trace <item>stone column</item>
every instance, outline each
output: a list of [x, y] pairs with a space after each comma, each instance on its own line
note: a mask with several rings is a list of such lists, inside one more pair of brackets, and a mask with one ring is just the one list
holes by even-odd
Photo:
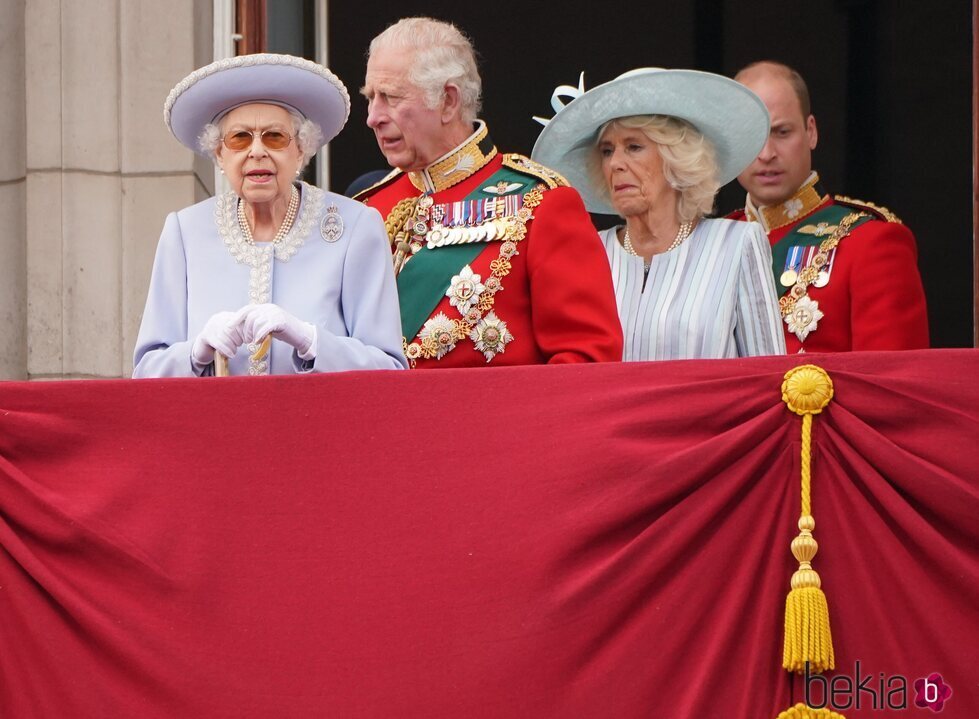
[[0, 322], [3, 332], [0, 342], [0, 379], [25, 379], [27, 374], [27, 288], [25, 223], [26, 170], [25, 53], [25, 0], [13, 0], [0, 5], [0, 84], [0, 136], [5, 138], [0, 156], [0, 226], [4, 227], [0, 235]]
[[155, 251], [167, 214], [195, 203], [195, 181], [193, 170], [193, 155], [174, 139], [163, 122], [163, 104], [171, 88], [196, 67], [195, 58], [195, 12], [194, 2], [164, 3], [145, 1], [121, 3], [121, 107], [120, 140], [122, 183], [122, 234], [121, 331], [123, 372], [127, 377], [132, 371], [132, 355], [144, 306]]
[[[170, 88], [198, 64], [194, 45], [210, 41], [210, 22], [202, 26], [194, 21], [210, 12], [210, 1], [188, 0], [161, 3], [154, 0], [33, 0], [19, 3], [23, 29], [20, 57], [26, 56], [27, 153], [26, 210], [27, 339], [26, 370], [31, 378], [128, 376], [156, 244], [167, 213], [195, 202], [193, 155], [173, 140], [162, 122], [162, 104]], [[0, 109], [0, 128], [8, 120]]]

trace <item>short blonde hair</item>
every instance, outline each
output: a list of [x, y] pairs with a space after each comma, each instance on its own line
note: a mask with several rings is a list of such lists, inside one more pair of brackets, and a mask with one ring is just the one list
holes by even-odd
[[605, 123], [598, 131], [589, 163], [589, 170], [592, 180], [604, 196], [608, 197], [608, 190], [602, 172], [602, 159], [599, 150], [599, 143], [607, 129], [614, 126], [627, 129], [638, 129], [655, 144], [663, 162], [663, 174], [670, 186], [678, 191], [677, 214], [680, 222], [688, 222], [703, 217], [712, 211], [715, 197], [720, 187], [715, 151], [709, 140], [694, 126], [685, 120], [665, 115], [640, 115], [617, 118]]
[[427, 17], [403, 18], [390, 26], [370, 42], [369, 54], [380, 48], [394, 48], [412, 51], [408, 72], [409, 81], [423, 91], [429, 110], [437, 107], [442, 98], [445, 85], [450, 83], [459, 87], [461, 119], [469, 123], [474, 122], [480, 110], [481, 98], [481, 79], [478, 73], [475, 51], [470, 39], [453, 24]]

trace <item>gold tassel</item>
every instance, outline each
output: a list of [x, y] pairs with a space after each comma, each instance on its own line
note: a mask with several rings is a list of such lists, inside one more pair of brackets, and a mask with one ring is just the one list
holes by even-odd
[[812, 561], [818, 550], [818, 545], [812, 534], [815, 524], [811, 511], [811, 436], [812, 418], [827, 406], [833, 395], [833, 385], [827, 373], [815, 365], [802, 365], [791, 370], [785, 375], [782, 387], [782, 399], [793, 412], [802, 416], [801, 489], [801, 516], [798, 523], [800, 534], [792, 541], [791, 549], [800, 566], [791, 578], [791, 589], [786, 599], [783, 668], [802, 674], [808, 663], [810, 672], [819, 673], [836, 667], [826, 598], [821, 588], [820, 578], [812, 567]]

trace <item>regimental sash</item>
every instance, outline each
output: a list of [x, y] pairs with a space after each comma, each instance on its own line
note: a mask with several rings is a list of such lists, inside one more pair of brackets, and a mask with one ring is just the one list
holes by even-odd
[[[787, 286], [783, 281], [783, 276], [789, 272], [800, 273], [806, 266], [805, 260], [812, 257], [815, 251], [808, 248], [817, 248], [836, 228], [843, 219], [853, 211], [849, 208], [835, 205], [830, 205], [813, 213], [800, 222], [772, 247], [772, 263], [775, 285], [784, 291], [795, 283], [795, 278]], [[863, 215], [849, 227], [849, 232], [873, 217], [868, 215]], [[789, 263], [790, 256], [796, 258], [798, 262]]]
[[432, 220], [425, 233], [412, 248], [410, 259], [401, 267], [397, 280], [401, 309], [403, 336], [408, 343], [416, 336], [445, 296], [453, 279], [491, 243], [521, 240], [526, 232], [523, 226], [531, 217], [530, 210], [539, 200], [529, 204], [527, 195], [537, 196], [542, 191], [532, 192], [538, 185], [535, 178], [503, 167], [461, 201], [432, 206], [428, 211]]
[[397, 283], [401, 308], [402, 334], [404, 338], [410, 339], [416, 336], [424, 323], [444, 297], [452, 277], [459, 273], [460, 269], [469, 263], [485, 249], [485, 244], [478, 243], [439, 248], [437, 252], [423, 248], [413, 256], [410, 262], [406, 263], [397, 277]]

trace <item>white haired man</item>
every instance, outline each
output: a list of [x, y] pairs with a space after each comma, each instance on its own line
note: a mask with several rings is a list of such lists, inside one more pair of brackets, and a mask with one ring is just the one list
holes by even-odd
[[382, 213], [392, 245], [400, 298], [405, 352], [413, 368], [613, 361], [622, 359], [622, 335], [607, 259], [579, 195], [560, 175], [520, 155], [499, 153], [490, 138], [485, 123], [477, 119], [482, 88], [471, 43], [454, 25], [428, 18], [406, 18], [386, 29], [371, 42], [363, 94], [368, 102], [368, 126], [374, 131], [380, 150], [394, 170], [384, 180], [356, 196]]

